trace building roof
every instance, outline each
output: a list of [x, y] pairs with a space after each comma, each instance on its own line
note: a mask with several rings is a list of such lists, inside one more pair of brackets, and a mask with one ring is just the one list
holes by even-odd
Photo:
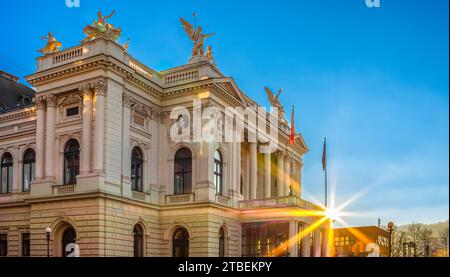
[[351, 234], [354, 233], [348, 229], [356, 230], [359, 232], [366, 234], [375, 234], [380, 235], [387, 236], [390, 234], [386, 230], [377, 226], [359, 226], [357, 227], [351, 227], [337, 228], [333, 228], [334, 234], [335, 232], [335, 236], [339, 236], [347, 234]]
[[18, 78], [10, 74], [0, 70], [0, 114], [5, 112], [30, 106], [33, 104], [32, 100], [36, 91], [26, 86], [19, 83]]

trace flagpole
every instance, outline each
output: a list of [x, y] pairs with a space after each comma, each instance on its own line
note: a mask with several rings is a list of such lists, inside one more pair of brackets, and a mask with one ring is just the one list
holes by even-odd
[[[328, 194], [327, 177], [327, 167], [328, 169], [327, 163], [327, 159], [325, 159], [325, 203], [324, 201], [325, 205], [325, 208], [328, 208]], [[324, 139], [324, 150], [326, 154], [326, 136]]]

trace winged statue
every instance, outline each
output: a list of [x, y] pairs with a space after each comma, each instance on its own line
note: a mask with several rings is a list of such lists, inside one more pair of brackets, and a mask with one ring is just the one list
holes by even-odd
[[192, 57], [200, 55], [204, 55], [204, 49], [205, 39], [215, 35], [215, 33], [208, 34], [204, 34], [202, 30], [202, 27], [200, 26], [195, 29], [194, 28], [191, 24], [182, 18], [180, 18], [183, 28], [185, 31], [188, 37], [193, 41], [194, 45], [192, 51]]
[[284, 108], [279, 100], [279, 97], [283, 91], [283, 89], [280, 89], [276, 95], [275, 95], [266, 85], [265, 90], [269, 99], [270, 104], [271, 102], [272, 107], [277, 107], [279, 111], [279, 117], [283, 119], [284, 119], [284, 115], [285, 113]]
[[85, 40], [86, 41], [92, 40], [98, 37], [103, 37], [108, 39], [117, 40], [120, 36], [122, 32], [120, 28], [117, 28], [105, 21], [114, 16], [116, 10], [112, 10], [114, 11], [109, 15], [103, 17], [102, 12], [98, 12], [97, 17], [99, 18], [96, 20], [94, 20], [92, 25], [89, 25], [84, 28], [83, 31], [87, 36]]
[[47, 40], [46, 46], [38, 50], [38, 52], [42, 53], [44, 55], [51, 54], [59, 51], [59, 50], [62, 45], [62, 43], [58, 41], [57, 41], [52, 32], [48, 32], [48, 35], [46, 36], [41, 37], [41, 40]]

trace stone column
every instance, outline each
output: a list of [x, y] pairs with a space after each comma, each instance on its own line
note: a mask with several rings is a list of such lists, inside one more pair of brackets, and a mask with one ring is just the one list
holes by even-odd
[[329, 229], [325, 228], [326, 229], [322, 229], [322, 247], [321, 251], [322, 257], [328, 257], [330, 256], [329, 249], [328, 239]]
[[42, 180], [45, 176], [44, 168], [45, 160], [45, 122], [46, 120], [45, 101], [42, 96], [37, 98], [36, 107], [37, 111], [36, 112], [37, 120], [36, 135], [36, 163], [35, 167], [36, 171], [36, 180]]
[[264, 153], [264, 194], [265, 198], [271, 198], [271, 153]]
[[131, 196], [131, 161], [130, 138], [130, 132], [131, 110], [131, 103], [130, 98], [127, 94], [123, 94], [123, 115], [122, 122], [123, 120], [122, 141], [122, 192], [124, 196]]
[[245, 154], [242, 159], [243, 159], [244, 163], [243, 171], [244, 177], [243, 182], [244, 180], [244, 196], [245, 200], [251, 199], [250, 198], [250, 187], [249, 189], [250, 183], [250, 176], [249, 171], [250, 165], [249, 152], [247, 151], [246, 150]]
[[[311, 234], [309, 233], [302, 238], [301, 247], [301, 253], [302, 257], [310, 257], [311, 255], [311, 247], [310, 242]], [[302, 228], [304, 230], [308, 227], [304, 225]]]
[[51, 93], [47, 98], [47, 106], [46, 129], [46, 136], [45, 159], [45, 176], [49, 181], [54, 182], [55, 180], [55, 164], [54, 162], [56, 158], [54, 155], [55, 143], [55, 129], [56, 107], [56, 103], [57, 97]]
[[321, 255], [321, 240], [320, 236], [321, 232], [321, 229], [318, 228], [313, 231], [314, 232], [313, 241], [313, 256], [316, 257], [320, 257]]
[[250, 195], [249, 199], [256, 199], [257, 197], [257, 143], [255, 142], [250, 142]]
[[284, 165], [285, 173], [285, 179], [283, 192], [284, 196], [288, 196], [289, 194], [291, 183], [290, 170], [291, 172], [291, 161], [289, 157], [287, 156], [286, 155], [285, 162], [285, 167]]
[[81, 156], [80, 171], [81, 175], [88, 175], [91, 171], [91, 143], [92, 135], [91, 137], [92, 123], [92, 91], [88, 88], [83, 88], [83, 108], [82, 135]]
[[283, 193], [284, 187], [284, 186], [285, 180], [284, 182], [285, 177], [285, 173], [283, 169], [284, 165], [284, 157], [283, 153], [279, 152], [277, 158], [277, 197], [283, 197], [284, 195], [284, 191]]
[[242, 149], [241, 144], [240, 142], [236, 142], [236, 154], [235, 158], [236, 168], [236, 172], [234, 194], [236, 195], [240, 195], [241, 189], [240, 191], [241, 179], [241, 174], [242, 176], [241, 167], [241, 155]]
[[105, 110], [105, 100], [106, 88], [104, 82], [100, 82], [95, 90], [95, 122], [94, 145], [94, 170], [96, 174], [103, 174], [104, 146], [104, 128], [105, 122], [104, 118]]
[[297, 177], [297, 173], [299, 170], [298, 164], [297, 160], [293, 160], [291, 171], [292, 170], [291, 186], [292, 194], [296, 196], [299, 196], [299, 183]]
[[294, 221], [290, 221], [289, 224], [289, 257], [298, 257], [298, 222]]

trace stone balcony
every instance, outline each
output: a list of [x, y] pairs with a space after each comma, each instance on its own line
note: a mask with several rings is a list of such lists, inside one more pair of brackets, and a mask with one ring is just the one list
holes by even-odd
[[82, 65], [84, 60], [88, 60], [95, 59], [98, 55], [103, 55], [114, 58], [127, 66], [133, 70], [135, 74], [139, 75], [157, 84], [161, 85], [165, 82], [158, 74], [156, 71], [146, 66], [127, 53], [124, 47], [113, 41], [102, 38], [98, 38], [91, 41], [83, 42], [79, 45], [62, 50], [58, 52], [39, 57], [37, 59], [37, 72], [39, 72], [51, 69], [65, 65]]
[[289, 206], [294, 206], [299, 207], [303, 209], [310, 210], [321, 210], [320, 207], [312, 203], [302, 199], [296, 196], [286, 196], [282, 197], [278, 197], [259, 199], [245, 200], [237, 202], [240, 209], [246, 209], [269, 208], [273, 208]]

